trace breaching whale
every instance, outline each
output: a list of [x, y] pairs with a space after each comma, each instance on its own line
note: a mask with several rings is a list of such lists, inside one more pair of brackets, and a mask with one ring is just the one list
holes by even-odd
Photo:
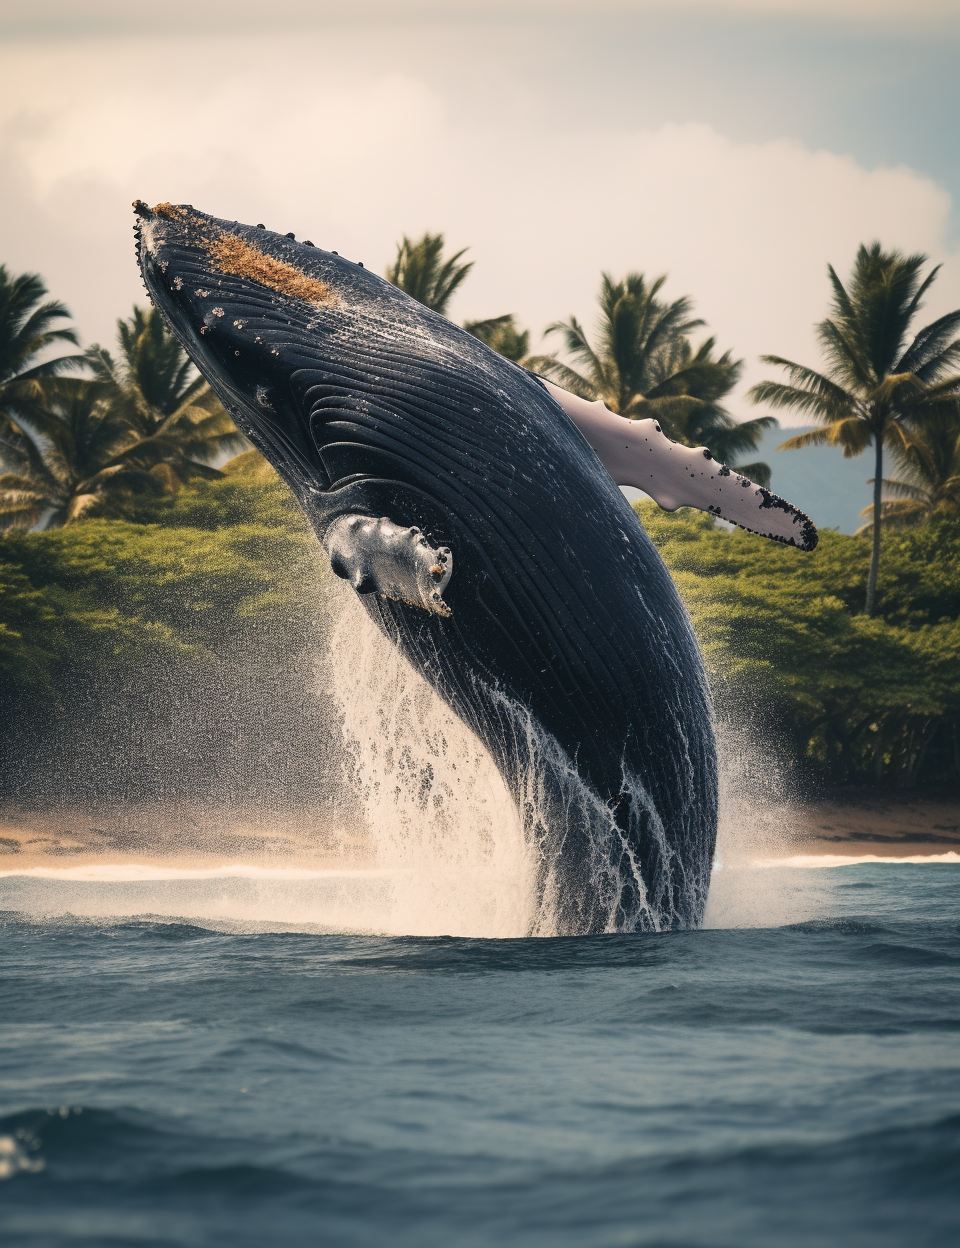
[[[334, 572], [351, 583], [378, 626], [486, 745], [523, 813], [533, 784], [549, 830], [538, 841], [541, 898], [549, 898], [555, 931], [572, 934], [694, 927], [703, 916], [716, 834], [717, 770], [708, 691], [699, 651], [672, 579], [599, 454], [621, 478], [656, 453], [660, 428], [631, 432], [622, 449], [598, 407], [560, 393], [360, 265], [283, 234], [208, 216], [187, 205], [136, 203], [137, 257], [149, 296], [242, 430], [288, 482], [327, 552]], [[700, 453], [677, 447], [675, 475], [711, 501], [698, 503], [737, 521], [804, 548], [816, 540], [807, 518]], [[686, 501], [675, 488], [668, 505]]]

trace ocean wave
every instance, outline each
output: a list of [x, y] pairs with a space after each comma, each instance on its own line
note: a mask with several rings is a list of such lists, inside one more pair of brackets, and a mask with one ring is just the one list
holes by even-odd
[[[763, 1142], [713, 1148], [683, 1137], [619, 1155], [499, 1157], [478, 1139], [472, 1148], [450, 1154], [426, 1139], [418, 1147], [362, 1146], [317, 1135], [221, 1139], [138, 1113], [90, 1109], [26, 1110], [0, 1120], [0, 1132], [29, 1134], [35, 1166], [22, 1172], [7, 1190], [5, 1223], [20, 1209], [31, 1210], [49, 1229], [44, 1244], [282, 1244], [284, 1248], [312, 1244], [428, 1246], [550, 1243], [580, 1248], [587, 1244], [776, 1243], [794, 1248], [809, 1244], [940, 1245], [951, 1241], [956, 1225], [955, 1176], [960, 1157], [960, 1114], [942, 1114], [881, 1128], [834, 1134], [821, 1130], [791, 1139], [789, 1126]], [[150, 1234], [130, 1235], [130, 1216], [146, 1217]], [[527, 1126], [520, 1108], [513, 1113], [518, 1130]], [[42, 1242], [11, 1235], [7, 1243]]]

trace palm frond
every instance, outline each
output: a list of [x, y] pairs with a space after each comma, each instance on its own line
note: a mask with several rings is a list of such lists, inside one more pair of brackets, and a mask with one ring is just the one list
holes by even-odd
[[526, 358], [523, 364], [529, 371], [543, 376], [562, 388], [591, 401], [597, 398], [596, 388], [590, 380], [553, 356], [549, 355], [534, 355]]
[[[928, 516], [931, 509], [921, 501], [907, 500], [881, 502], [880, 511], [880, 528], [898, 529], [912, 527], [918, 524]], [[869, 521], [855, 530], [858, 535], [871, 535], [874, 529], [873, 516], [873, 504], [861, 509], [860, 516], [869, 517]]]
[[606, 363], [591, 345], [584, 329], [576, 317], [571, 317], [569, 322], [555, 322], [547, 326], [544, 335], [562, 334], [567, 352], [582, 366], [586, 366], [588, 373], [588, 380], [597, 393], [608, 390], [610, 383]]
[[394, 263], [386, 272], [387, 279], [426, 306], [444, 315], [453, 295], [473, 268], [473, 262], [459, 263], [467, 248], [462, 249], [446, 260], [443, 255], [445, 240], [443, 234], [431, 235], [428, 231], [418, 240], [414, 241], [404, 235], [398, 247]]
[[[946, 314], [920, 330], [895, 366], [895, 371], [920, 373], [934, 363], [942, 367], [945, 359], [955, 361], [957, 351], [960, 345], [956, 340], [956, 333], [960, 328], [960, 309]], [[923, 380], [935, 381], [937, 376], [928, 374]], [[936, 268], [929, 281], [937, 273]]]
[[529, 352], [530, 332], [519, 328], [513, 314], [505, 314], [500, 316], [481, 321], [464, 322], [464, 329], [506, 358], [518, 363], [526, 359]]
[[812, 446], [824, 445], [828, 444], [828, 432], [826, 428], [807, 431], [786, 440], [775, 448], [778, 451], [794, 449], [801, 449]]
[[824, 424], [833, 424], [847, 408], [836, 403], [830, 395], [825, 396], [812, 389], [805, 389], [784, 383], [769, 381], [763, 381], [754, 385], [748, 392], [748, 397], [756, 404], [767, 404], [777, 409], [787, 409], [811, 416], [816, 420]]
[[42, 491], [38, 490], [31, 478], [9, 473], [0, 476], [0, 530], [19, 528], [33, 528], [51, 507], [51, 502]]

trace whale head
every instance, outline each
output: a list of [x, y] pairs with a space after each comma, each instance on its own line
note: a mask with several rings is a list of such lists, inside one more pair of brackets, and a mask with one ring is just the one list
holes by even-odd
[[[451, 329], [460, 337], [456, 353], [495, 358], [490, 350], [361, 265], [294, 236], [216, 218], [187, 205], [159, 204], [153, 207], [135, 202], [138, 263], [148, 293], [238, 425], [290, 483], [309, 515], [311, 500], [346, 482], [383, 474], [382, 463], [360, 462], [359, 448], [368, 445], [364, 432], [397, 418], [376, 404], [398, 375], [416, 375], [445, 352]], [[346, 417], [355, 421], [348, 455], [331, 448], [341, 440], [327, 428]], [[396, 459], [390, 464], [390, 479], [404, 481], [404, 463]]]

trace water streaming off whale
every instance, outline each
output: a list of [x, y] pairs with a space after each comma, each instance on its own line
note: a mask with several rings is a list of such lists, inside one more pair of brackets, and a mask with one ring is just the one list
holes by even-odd
[[355, 792], [377, 867], [385, 872], [384, 884], [342, 919], [350, 929], [414, 935], [477, 935], [507, 937], [527, 935], [533, 926], [550, 924], [546, 915], [536, 924], [537, 847], [489, 754], [478, 739], [378, 631], [351, 595], [343, 593], [343, 610], [333, 636], [328, 670], [329, 692], [342, 713], [347, 777]]
[[[351, 782], [360, 802], [377, 865], [393, 879], [392, 887], [379, 895], [377, 913], [358, 917], [359, 929], [421, 935], [551, 936], [575, 929], [577, 915], [570, 915], [563, 868], [574, 837], [588, 842], [582, 891], [600, 898], [607, 912], [607, 931], [623, 930], [621, 858], [631, 850], [613, 811], [581, 778], [575, 764], [523, 708], [493, 691], [487, 695], [502, 716], [502, 738], [513, 752], [508, 772], [518, 778], [515, 801], [488, 751], [350, 599], [345, 603], [331, 644], [330, 689], [342, 711]], [[633, 809], [641, 811], [660, 844], [663, 867], [655, 895], [644, 879], [641, 863], [630, 856], [636, 910], [626, 917], [626, 930], [662, 930], [678, 921], [670, 906], [686, 889], [681, 864], [668, 846], [656, 809], [638, 778], [624, 773], [623, 786]]]

